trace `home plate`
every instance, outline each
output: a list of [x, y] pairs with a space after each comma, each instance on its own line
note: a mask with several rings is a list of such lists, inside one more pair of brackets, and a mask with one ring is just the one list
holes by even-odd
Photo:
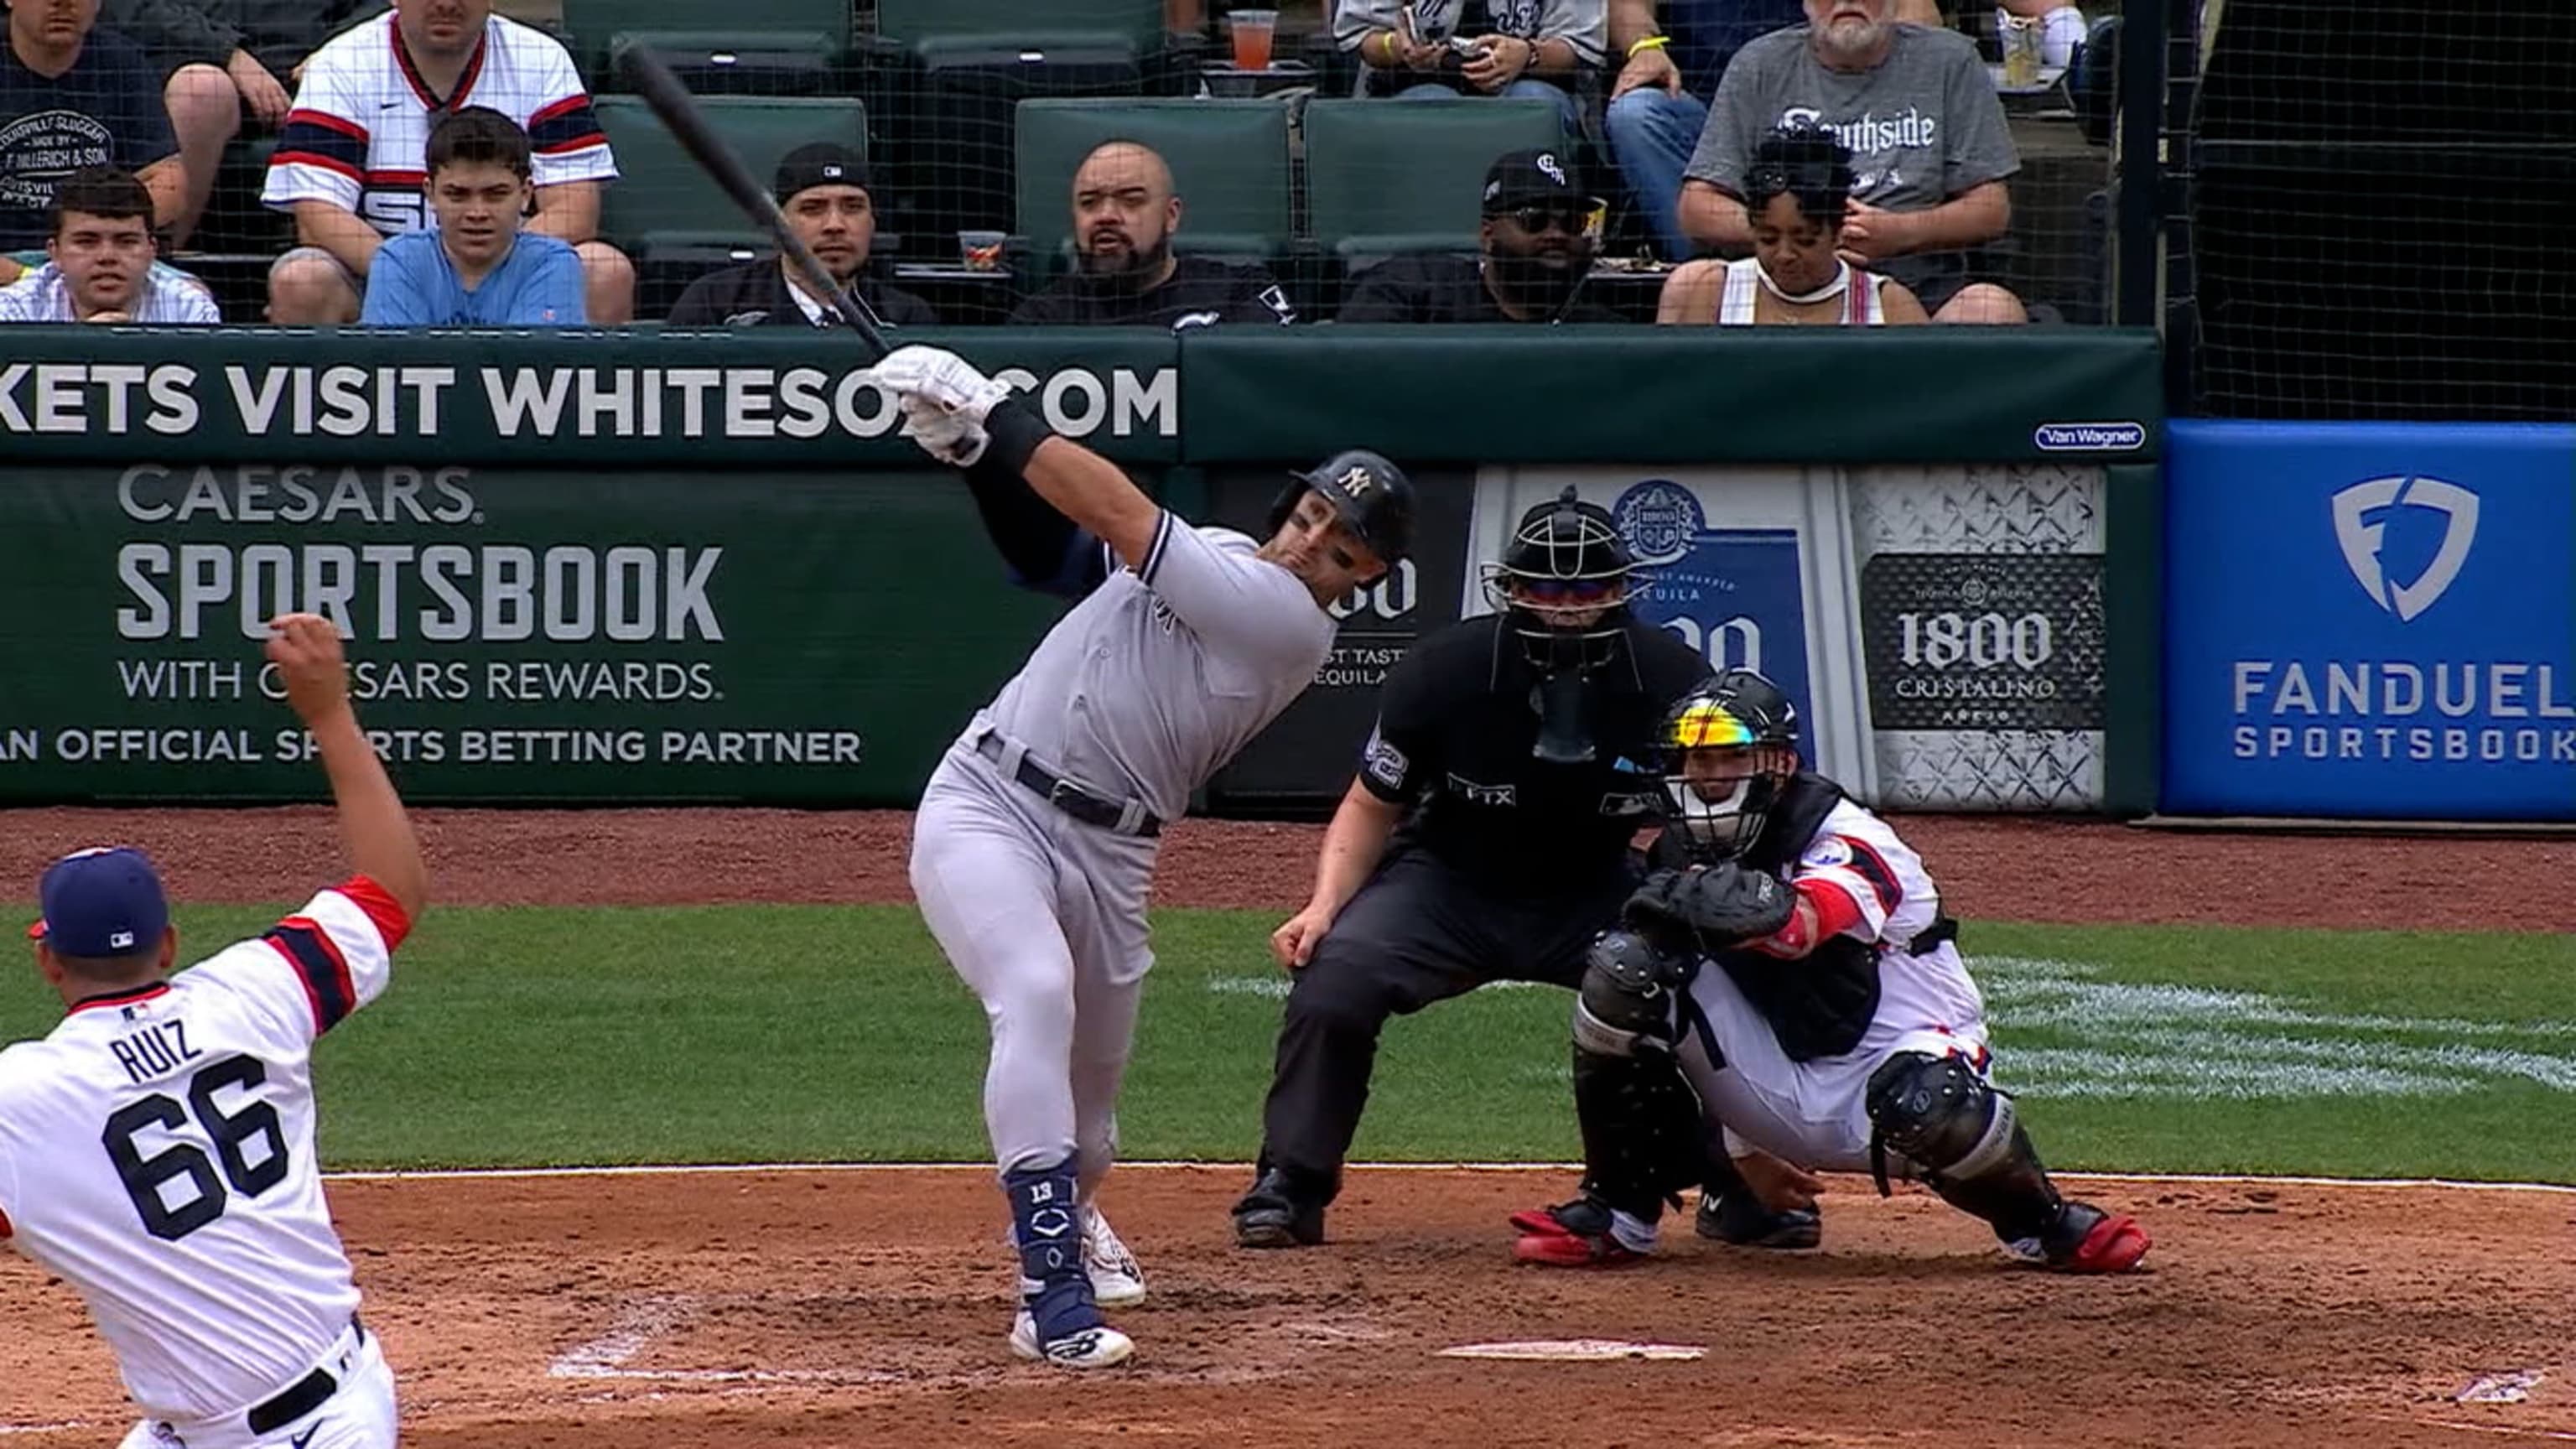
[[1694, 1360], [1702, 1358], [1707, 1350], [1698, 1346], [1647, 1343], [1602, 1339], [1507, 1341], [1455, 1346], [1438, 1351], [1440, 1356], [1491, 1359], [1578, 1361], [1645, 1359], [1664, 1360]]

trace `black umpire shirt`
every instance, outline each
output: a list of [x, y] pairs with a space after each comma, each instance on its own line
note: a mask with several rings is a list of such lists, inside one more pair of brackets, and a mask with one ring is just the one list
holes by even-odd
[[[839, 317], [827, 308], [820, 323], [811, 318], [791, 293], [779, 259], [773, 256], [703, 275], [691, 283], [674, 304], [665, 325], [676, 327], [721, 327], [758, 325], [839, 326]], [[858, 295], [885, 323], [895, 326], [937, 326], [938, 319], [929, 304], [916, 295], [862, 274], [857, 284]]]
[[[1453, 255], [1407, 255], [1391, 258], [1357, 275], [1336, 319], [1345, 323], [1515, 323], [1520, 321], [1504, 313], [1484, 286], [1480, 259]], [[1624, 323], [1628, 319], [1613, 310], [1587, 302], [1579, 296], [1554, 321], [1572, 323]]]
[[1013, 325], [1120, 325], [1166, 327], [1173, 330], [1220, 323], [1284, 325], [1295, 321], [1294, 310], [1283, 289], [1265, 266], [1258, 263], [1231, 265], [1206, 256], [1180, 256], [1171, 278], [1145, 292], [1127, 292], [1079, 272], [1062, 278], [1045, 290], [1026, 297], [1007, 319]]
[[1498, 893], [1571, 894], [1598, 887], [1604, 873], [1625, 868], [1632, 836], [1659, 817], [1664, 794], [1650, 752], [1657, 726], [1674, 701], [1713, 672], [1705, 659], [1669, 631], [1631, 619], [1622, 657], [1591, 677], [1593, 760], [1576, 765], [1536, 760], [1538, 673], [1503, 614], [1466, 619], [1423, 638], [1389, 674], [1357, 778], [1380, 800], [1415, 805], [1399, 829], [1397, 844], [1418, 847]]

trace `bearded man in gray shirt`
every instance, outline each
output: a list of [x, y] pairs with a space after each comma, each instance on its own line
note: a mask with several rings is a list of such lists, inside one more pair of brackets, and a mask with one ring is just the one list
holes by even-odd
[[2020, 168], [2003, 111], [1975, 44], [1961, 33], [1894, 22], [1897, 0], [1803, 0], [1809, 23], [1760, 37], [1739, 51], [1725, 70], [1683, 185], [1679, 210], [1683, 228], [1700, 246], [1740, 257], [1752, 247], [1752, 222], [1743, 203], [1745, 171], [1763, 137], [1784, 123], [1818, 124], [1835, 133], [1853, 153], [1858, 180], [1840, 242], [1849, 261], [1907, 285], [1938, 322], [2019, 323], [2029, 320], [2021, 302], [2008, 288], [1978, 278], [1970, 249], [2005, 235], [2011, 219], [2006, 180]]

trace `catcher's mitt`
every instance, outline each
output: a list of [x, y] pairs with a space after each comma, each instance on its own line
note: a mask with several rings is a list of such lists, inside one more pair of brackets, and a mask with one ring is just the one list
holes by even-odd
[[1767, 873], [1746, 870], [1730, 862], [1716, 865], [1654, 871], [1623, 908], [1622, 920], [1645, 929], [1680, 927], [1696, 932], [1708, 949], [1721, 949], [1774, 935], [1788, 924], [1796, 908], [1796, 895], [1788, 886]]

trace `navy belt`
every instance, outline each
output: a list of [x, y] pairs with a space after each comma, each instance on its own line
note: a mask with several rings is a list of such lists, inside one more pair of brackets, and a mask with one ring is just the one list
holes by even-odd
[[[1016, 783], [1047, 800], [1050, 804], [1077, 821], [1110, 831], [1147, 838], [1158, 836], [1163, 824], [1153, 813], [1109, 800], [1047, 770], [1022, 752], [1013, 775]], [[1000, 734], [987, 731], [974, 745], [979, 754], [998, 763], [1003, 759], [1007, 748]]]
[[[327, 1371], [318, 1367], [304, 1378], [276, 1396], [248, 1410], [244, 1419], [252, 1434], [262, 1436], [270, 1434], [314, 1412], [335, 1394], [340, 1383]], [[363, 1326], [353, 1314], [351, 1327], [357, 1331], [360, 1346], [366, 1341]]]

